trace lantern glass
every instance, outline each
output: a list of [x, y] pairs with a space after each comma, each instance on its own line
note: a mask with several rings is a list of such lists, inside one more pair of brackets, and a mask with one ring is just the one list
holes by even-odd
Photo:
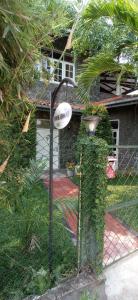
[[89, 135], [95, 135], [95, 132], [98, 125], [101, 119], [99, 116], [86, 116], [88, 117], [83, 117], [82, 119], [84, 122], [86, 127], [86, 131], [87, 131]]

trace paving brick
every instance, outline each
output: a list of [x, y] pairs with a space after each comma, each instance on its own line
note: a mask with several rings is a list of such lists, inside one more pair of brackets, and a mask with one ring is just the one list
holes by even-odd
[[[57, 179], [54, 179], [53, 186], [53, 198], [55, 199], [59, 198], [58, 199], [62, 198], [75, 197], [78, 195], [78, 187], [67, 178], [61, 178]], [[45, 184], [47, 188], [49, 185], [49, 184], [48, 180], [45, 180]]]

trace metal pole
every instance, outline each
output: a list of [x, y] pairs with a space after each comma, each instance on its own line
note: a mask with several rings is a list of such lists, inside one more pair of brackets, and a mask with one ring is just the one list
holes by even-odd
[[76, 87], [76, 85], [73, 80], [68, 78], [64, 78], [60, 83], [54, 90], [51, 96], [50, 103], [50, 138], [49, 157], [49, 219], [48, 238], [48, 263], [49, 273], [51, 274], [53, 270], [53, 120], [54, 110], [54, 106], [56, 99], [56, 97], [61, 87], [64, 83], [69, 83]]
[[49, 272], [51, 275], [53, 268], [53, 103], [53, 99], [51, 95], [50, 104], [50, 139], [49, 156], [49, 222], [48, 239], [48, 262]]

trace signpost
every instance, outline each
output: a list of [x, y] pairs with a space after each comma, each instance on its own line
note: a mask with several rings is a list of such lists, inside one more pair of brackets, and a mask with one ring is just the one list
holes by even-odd
[[76, 86], [73, 80], [69, 78], [64, 78], [60, 83], [54, 90], [52, 94], [50, 105], [50, 146], [49, 151], [50, 151], [49, 155], [50, 159], [49, 166], [49, 223], [48, 244], [48, 255], [49, 273], [51, 274], [53, 270], [53, 129], [54, 125], [57, 129], [61, 129], [65, 127], [66, 127], [70, 120], [72, 115], [72, 110], [70, 104], [64, 102], [60, 104], [59, 105], [54, 114], [54, 107], [56, 100], [57, 95], [61, 87], [64, 83], [68, 84], [68, 83], [72, 85], [73, 87], [77, 87]]

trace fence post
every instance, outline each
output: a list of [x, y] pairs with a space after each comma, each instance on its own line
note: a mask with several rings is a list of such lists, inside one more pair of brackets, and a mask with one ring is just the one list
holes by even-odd
[[99, 274], [102, 269], [103, 251], [104, 227], [105, 201], [107, 185], [106, 173], [105, 171], [107, 162], [108, 148], [106, 142], [102, 139], [95, 137], [86, 137], [81, 141], [82, 149], [82, 161], [81, 170], [82, 174], [81, 183], [81, 198], [80, 231], [80, 249], [81, 247], [80, 263], [81, 267], [88, 266], [92, 267], [93, 271]]

